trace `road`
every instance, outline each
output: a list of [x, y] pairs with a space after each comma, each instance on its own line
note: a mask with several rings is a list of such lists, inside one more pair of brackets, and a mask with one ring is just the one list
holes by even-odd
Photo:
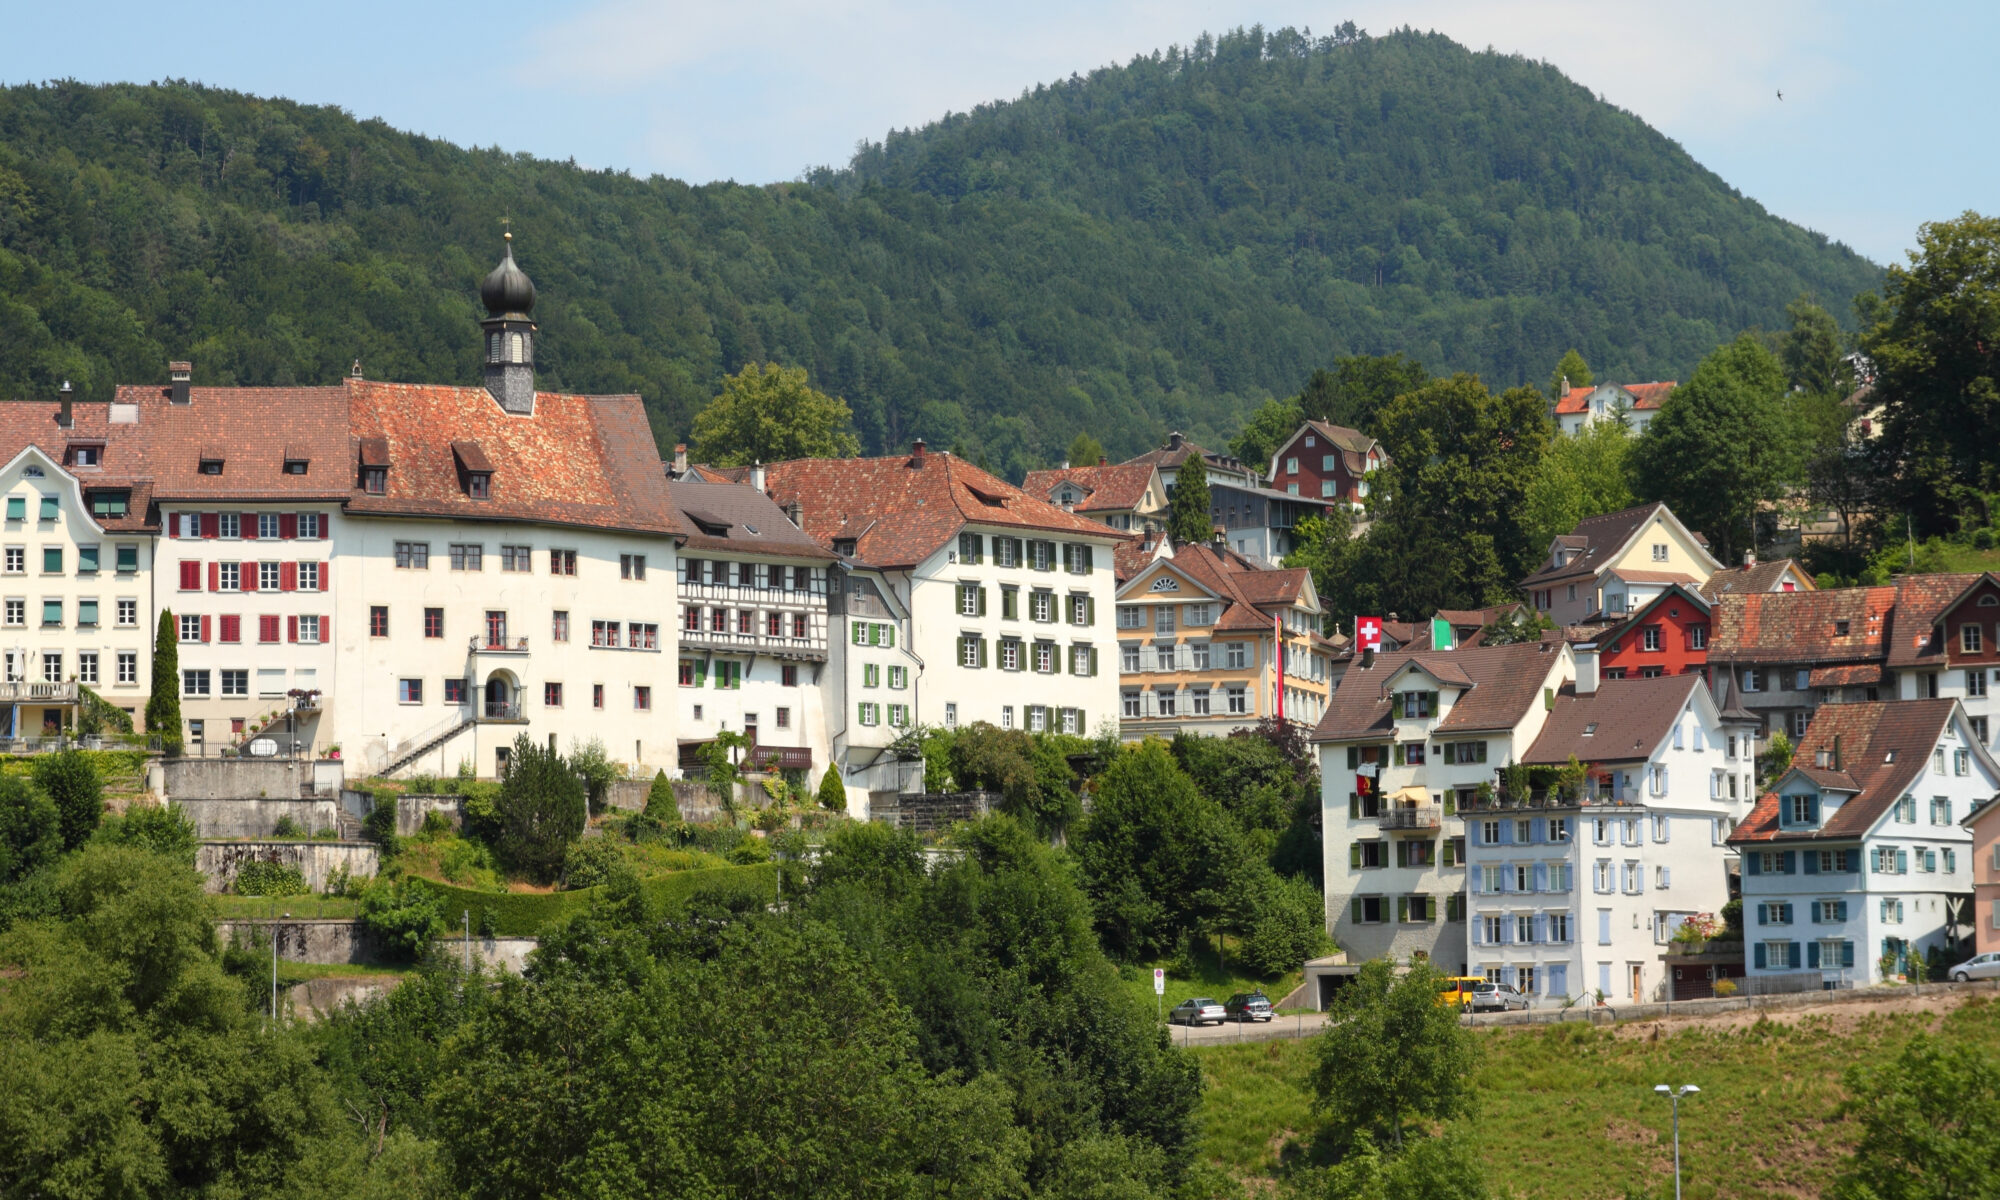
[[1325, 1025], [1326, 1013], [1280, 1014], [1268, 1022], [1256, 1023], [1225, 1022], [1220, 1025], [1194, 1026], [1170, 1025], [1169, 1029], [1176, 1045], [1200, 1046], [1309, 1037], [1320, 1031]]

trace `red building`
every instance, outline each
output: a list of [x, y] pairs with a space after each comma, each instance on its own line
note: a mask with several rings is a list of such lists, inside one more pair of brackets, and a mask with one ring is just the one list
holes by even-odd
[[1343, 499], [1358, 507], [1368, 494], [1368, 474], [1385, 466], [1390, 460], [1378, 441], [1356, 430], [1310, 419], [1275, 451], [1269, 465], [1270, 488], [1291, 494], [1323, 500]]
[[1695, 591], [1676, 583], [1619, 623], [1605, 627], [1596, 637], [1600, 675], [1604, 679], [1641, 678], [1695, 673], [1706, 676], [1710, 628], [1710, 603]]

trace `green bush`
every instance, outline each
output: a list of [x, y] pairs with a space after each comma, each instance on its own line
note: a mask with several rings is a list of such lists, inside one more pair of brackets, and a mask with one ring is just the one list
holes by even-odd
[[272, 836], [276, 838], [302, 838], [307, 836], [306, 831], [288, 814], [280, 816], [273, 828]]
[[97, 828], [103, 812], [103, 781], [92, 755], [78, 750], [65, 750], [57, 753], [38, 756], [31, 768], [34, 784], [48, 796], [57, 808], [64, 850], [73, 850], [82, 845]]
[[417, 774], [409, 777], [406, 781], [408, 795], [430, 795], [438, 793], [438, 781], [436, 777], [428, 774]]
[[301, 870], [297, 866], [264, 860], [253, 860], [241, 864], [233, 880], [233, 889], [238, 895], [253, 896], [287, 896], [308, 894], [309, 890]]
[[444, 928], [443, 910], [433, 885], [417, 880], [389, 882], [379, 880], [367, 887], [363, 894], [360, 921], [364, 928], [376, 938], [379, 946], [388, 956], [405, 961], [415, 961], [433, 937]]
[[[603, 887], [545, 893], [489, 893], [413, 877], [408, 884], [431, 894], [440, 912], [454, 915], [469, 910], [474, 927], [495, 936], [535, 936], [549, 924], [559, 924], [587, 911], [606, 893]], [[640, 890], [650, 901], [671, 912], [681, 909], [697, 897], [768, 903], [777, 897], [777, 867], [773, 864], [748, 865], [684, 871], [640, 881]]]
[[523, 735], [517, 738], [510, 753], [508, 773], [494, 807], [498, 831], [494, 843], [503, 860], [537, 881], [550, 881], [558, 876], [571, 843], [580, 835], [587, 820], [587, 800], [584, 785], [562, 757]]
[[396, 837], [396, 806], [393, 797], [385, 798], [378, 795], [363, 822], [363, 837], [387, 848], [393, 848]]
[[743, 832], [734, 846], [728, 851], [727, 856], [732, 863], [740, 865], [749, 865], [767, 862], [771, 859], [771, 852], [767, 839], [758, 837], [748, 832]]
[[830, 766], [823, 774], [817, 790], [817, 801], [824, 810], [845, 812], [847, 806], [846, 792], [838, 766]]
[[610, 759], [602, 739], [594, 737], [586, 742], [572, 740], [572, 751], [567, 761], [571, 771], [582, 778], [588, 799], [589, 811], [592, 815], [601, 814], [606, 806], [609, 786], [623, 776], [623, 769]]
[[564, 865], [563, 886], [570, 891], [596, 887], [608, 883], [623, 865], [623, 857], [619, 845], [608, 838], [601, 837], [581, 840], [571, 845]]
[[18, 777], [0, 778], [0, 884], [11, 883], [56, 860], [63, 850], [60, 813], [47, 795]]
[[178, 810], [169, 806], [133, 805], [121, 816], [112, 816], [102, 821], [95, 839], [109, 844], [133, 846], [171, 857], [191, 867], [195, 860], [198, 841], [197, 832], [192, 822]]
[[657, 822], [678, 822], [681, 817], [673, 790], [664, 770], [659, 770], [649, 789], [643, 815]]
[[451, 835], [454, 831], [449, 817], [441, 810], [433, 809], [426, 812], [418, 836], [429, 838]]

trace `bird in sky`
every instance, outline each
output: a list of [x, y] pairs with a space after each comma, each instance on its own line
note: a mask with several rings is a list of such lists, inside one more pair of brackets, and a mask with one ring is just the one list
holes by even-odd
[[1776, 94], [1778, 100], [1783, 101], [1783, 95], [1782, 90], [1777, 90]]

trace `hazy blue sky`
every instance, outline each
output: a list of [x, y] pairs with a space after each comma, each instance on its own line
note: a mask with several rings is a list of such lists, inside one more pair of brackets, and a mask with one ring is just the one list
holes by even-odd
[[843, 164], [857, 141], [1212, 31], [1257, 22], [1326, 31], [1347, 18], [1376, 33], [1406, 24], [1549, 62], [1680, 142], [1700, 161], [1775, 212], [1844, 241], [1878, 261], [1901, 260], [1920, 222], [1994, 208], [2000, 163], [1990, 144], [2000, 6], [1982, 2], [1887, 5], [1781, 0], [1628, 4], [1566, 0], [1303, 3], [1292, 0], [1163, 0], [1153, 3], [918, 3], [913, 0], [788, 0], [712, 5], [646, 0], [553, 3], [353, 0], [336, 6], [222, 0], [197, 6], [118, 0], [36, 4], [0, 2], [0, 80], [150, 80], [173, 77], [326, 104], [451, 140], [689, 179], [761, 182], [794, 177], [813, 164]]

